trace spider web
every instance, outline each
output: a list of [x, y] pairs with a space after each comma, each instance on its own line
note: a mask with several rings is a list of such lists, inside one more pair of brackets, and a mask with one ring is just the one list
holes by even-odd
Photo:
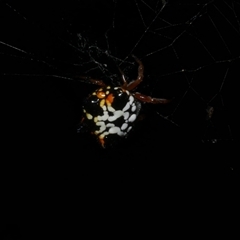
[[[3, 97], [2, 118], [5, 122], [2, 126], [2, 135], [6, 153], [2, 155], [10, 165], [8, 168], [0, 167], [4, 171], [2, 195], [10, 197], [7, 201], [15, 213], [15, 205], [25, 212], [18, 216], [24, 216], [35, 196], [40, 202], [31, 208], [30, 212], [38, 206], [44, 212], [44, 202], [53, 199], [54, 204], [64, 200], [57, 212], [65, 206], [75, 213], [80, 203], [95, 201], [91, 207], [95, 205], [105, 186], [111, 185], [111, 191], [117, 188], [116, 198], [124, 198], [121, 192], [127, 192], [126, 202], [139, 190], [141, 200], [144, 192], [151, 199], [158, 199], [160, 191], [162, 200], [166, 196], [171, 196], [169, 200], [176, 199], [176, 193], [180, 195], [191, 192], [194, 200], [194, 193], [206, 203], [219, 188], [221, 195], [217, 202], [225, 195], [232, 200], [228, 193], [236, 193], [238, 168], [233, 160], [236, 156], [232, 148], [222, 147], [222, 143], [228, 143], [232, 146], [238, 141], [237, 128], [237, 104], [240, 57], [240, 4], [238, 0], [101, 0], [59, 1], [55, 3], [51, 1], [22, 1], [6, 0], [0, 2], [1, 21], [0, 48], [1, 65], [0, 70]], [[119, 85], [121, 81], [118, 66], [124, 71], [128, 81], [137, 78], [137, 65], [131, 54], [142, 60], [145, 68], [144, 80], [136, 90], [151, 97], [172, 99], [168, 105], [142, 104], [142, 120], [137, 122], [135, 128], [124, 142], [115, 149], [105, 150], [101, 149], [89, 133], [77, 134], [76, 129], [81, 118], [83, 101], [96, 87], [78, 76], [89, 76], [100, 79], [109, 84]], [[19, 205], [14, 201], [25, 195], [28, 200]], [[225, 150], [228, 156], [223, 164], [221, 160]], [[228, 210], [234, 209], [231, 202], [228, 206]], [[217, 145], [219, 150], [212, 151]]]
[[[10, 0], [1, 3], [1, 8], [4, 18], [1, 22], [0, 53], [2, 60], [1, 75], [7, 85], [7, 101], [14, 97], [18, 103], [11, 107], [22, 116], [30, 111], [29, 101], [35, 104], [32, 116], [21, 122], [25, 127], [36, 128], [34, 123], [36, 119], [43, 124], [36, 130], [52, 136], [66, 134], [71, 138], [73, 130], [81, 117], [81, 106], [83, 99], [96, 87], [78, 78], [82, 75], [104, 80], [108, 84], [120, 85], [118, 66], [124, 71], [129, 81], [137, 77], [137, 66], [130, 54], [136, 55], [145, 65], [145, 78], [137, 90], [142, 93], [155, 97], [172, 99], [171, 103], [165, 106], [144, 104], [143, 109], [144, 120], [136, 125], [136, 129], [127, 141], [128, 148], [152, 145], [157, 146], [163, 143], [179, 142], [214, 143], [234, 141], [236, 124], [234, 115], [236, 90], [235, 84], [239, 78], [240, 51], [238, 47], [240, 39], [239, 1], [210, 0], [200, 1], [161, 1], [157, 0], [147, 1], [140, 0], [122, 1], [117, 0], [95, 1], [74, 1], [68, 4], [39, 1], [21, 3]], [[90, 140], [84, 137], [81, 144], [93, 145]], [[10, 114], [11, 122], [15, 118]]]

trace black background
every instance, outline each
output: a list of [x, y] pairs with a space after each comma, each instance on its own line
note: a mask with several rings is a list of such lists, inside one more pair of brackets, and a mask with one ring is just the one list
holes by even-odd
[[[171, 199], [185, 198], [189, 193], [194, 201], [204, 197], [218, 199], [219, 194], [233, 198], [237, 190], [238, 160], [237, 145], [237, 104], [239, 71], [240, 7], [236, 0], [226, 6], [235, 6], [235, 14], [226, 7], [225, 1], [169, 1], [163, 11], [161, 1], [150, 1], [148, 6], [157, 7], [154, 14], [140, 1], [74, 1], [70, 2], [18, 1], [9, 0], [1, 2], [1, 35], [0, 40], [1, 64], [2, 118], [3, 148], [1, 173], [3, 186], [2, 191], [8, 207], [8, 220], [18, 225], [8, 225], [2, 233], [6, 239], [19, 239], [40, 231], [40, 227], [34, 226], [31, 231], [28, 224], [20, 224], [22, 215], [27, 215], [36, 220], [39, 215], [49, 215], [49, 208], [53, 211], [51, 218], [83, 211], [89, 203], [93, 209], [101, 209], [100, 201], [111, 195], [105, 203], [109, 204], [121, 198], [122, 203], [127, 203], [138, 197], [164, 201], [163, 206]], [[143, 93], [173, 100], [168, 106], [144, 105], [142, 110], [143, 120], [138, 122], [134, 130], [126, 140], [114, 149], [102, 149], [88, 133], [77, 134], [76, 128], [81, 118], [81, 107], [84, 99], [96, 87], [77, 79], [77, 75], [89, 75], [103, 80], [110, 84], [115, 84], [118, 79], [118, 71], [116, 66], [120, 66], [132, 80], [136, 76], [137, 66], [129, 55], [133, 53], [142, 59], [146, 69], [145, 80], [137, 90]], [[210, 106], [214, 108], [213, 118], [209, 118], [206, 113]], [[177, 211], [183, 207], [175, 203], [172, 207]], [[171, 27], [167, 28], [167, 23], [172, 23]]]

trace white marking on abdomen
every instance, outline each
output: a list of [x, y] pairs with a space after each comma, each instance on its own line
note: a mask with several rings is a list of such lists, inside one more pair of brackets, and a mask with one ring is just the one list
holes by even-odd
[[124, 112], [128, 110], [130, 107], [130, 103], [128, 101], [127, 103], [123, 109], [122, 111]]
[[107, 108], [109, 112], [114, 112], [115, 110], [113, 107], [109, 106]]
[[132, 104], [132, 109], [131, 107], [132, 112], [135, 112], [136, 110], [136, 105], [134, 104]]
[[102, 116], [98, 116], [98, 120], [101, 120], [106, 121], [107, 120], [109, 116], [107, 111], [104, 111]]
[[129, 116], [129, 112], [125, 112], [124, 115], [124, 120], [127, 120]]
[[108, 117], [108, 121], [113, 122], [114, 121], [123, 115], [123, 112], [120, 110], [116, 111], [115, 111], [113, 116]]
[[127, 134], [121, 131], [120, 130], [117, 134], [122, 137], [123, 136], [125, 136]]
[[135, 97], [131, 96], [130, 95], [129, 100], [130, 105], [133, 103], [134, 99], [134, 98]]
[[100, 126], [100, 127], [99, 131], [96, 132], [100, 133], [103, 132], [106, 128], [106, 126], [104, 122], [97, 122], [96, 125], [99, 126]]
[[112, 123], [107, 123], [106, 127], [111, 128], [109, 127], [113, 127], [116, 126]]
[[108, 132], [111, 134], [115, 134], [121, 132], [119, 127], [115, 127], [117, 126], [110, 128]]
[[128, 126], [128, 125], [129, 124], [125, 123], [121, 126], [121, 130], [125, 130]]
[[132, 114], [128, 121], [130, 122], [134, 122], [136, 119], [136, 114]]
[[132, 128], [132, 126], [130, 126], [127, 131], [128, 133]]

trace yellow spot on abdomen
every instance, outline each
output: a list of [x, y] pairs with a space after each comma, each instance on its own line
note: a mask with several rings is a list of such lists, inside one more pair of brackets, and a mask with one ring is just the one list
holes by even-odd
[[94, 122], [97, 123], [98, 121], [98, 117], [94, 117]]
[[103, 107], [105, 103], [105, 99], [102, 99], [100, 102], [100, 107]]
[[87, 119], [91, 120], [92, 118], [93, 120], [93, 116], [91, 114], [87, 113], [86, 114]]
[[98, 91], [97, 93], [97, 97], [100, 99], [105, 98], [106, 97], [106, 93], [102, 91]]

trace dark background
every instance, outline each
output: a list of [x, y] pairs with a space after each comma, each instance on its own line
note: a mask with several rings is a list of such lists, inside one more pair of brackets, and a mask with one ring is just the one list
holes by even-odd
[[[237, 187], [238, 165], [237, 103], [238, 89], [237, 84], [239, 77], [240, 6], [238, 1], [100, 1], [72, 1], [68, 2], [30, 1], [9, 1], [2, 1], [0, 6], [1, 20], [0, 50], [1, 64], [2, 118], [3, 156], [1, 161], [2, 191], [7, 204], [9, 222], [16, 224], [2, 227], [2, 235], [14, 234], [9, 239], [21, 239], [29, 230], [28, 225], [20, 224], [21, 216], [27, 213], [33, 219], [42, 214], [49, 214], [48, 209], [53, 207], [53, 219], [59, 215], [59, 206], [64, 213], [80, 211], [90, 202], [95, 209], [102, 208], [95, 204], [110, 193], [113, 201], [120, 198], [125, 204], [134, 197], [155, 199], [160, 195], [161, 201], [167, 202], [171, 199], [193, 195], [193, 202], [200, 196], [214, 197], [227, 194], [231, 200], [236, 192]], [[106, 83], [118, 85], [119, 79], [118, 65], [130, 79], [136, 78], [137, 66], [131, 56], [132, 52], [143, 61], [145, 68], [145, 80], [137, 89], [142, 93], [156, 97], [174, 99], [171, 103], [165, 106], [143, 104], [142, 111], [143, 120], [138, 122], [129, 137], [115, 148], [103, 150], [89, 133], [77, 134], [76, 129], [81, 117], [81, 109], [83, 101], [96, 87], [76, 78], [79, 74], [104, 80]], [[31, 231], [38, 232], [40, 228], [35, 226]], [[174, 205], [176, 210], [181, 209], [180, 205]], [[209, 114], [209, 109], [213, 109], [213, 115]]]

